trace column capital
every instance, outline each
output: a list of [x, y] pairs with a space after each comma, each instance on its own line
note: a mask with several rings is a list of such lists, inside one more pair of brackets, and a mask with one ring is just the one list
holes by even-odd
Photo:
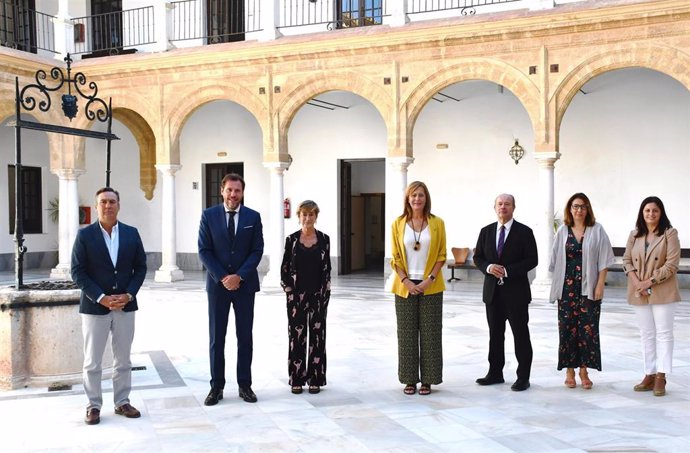
[[557, 150], [552, 152], [535, 152], [534, 157], [537, 161], [538, 165], [541, 167], [553, 167], [556, 161], [560, 159], [561, 155]]
[[399, 157], [387, 157], [386, 162], [390, 165], [400, 170], [406, 170], [409, 165], [413, 163], [415, 159], [412, 157], [405, 156]]
[[263, 166], [269, 170], [275, 173], [280, 174], [289, 169], [291, 162], [286, 162], [274, 161], [268, 162], [264, 161]]
[[77, 169], [63, 168], [61, 169], [51, 169], [50, 171], [61, 179], [71, 180], [75, 180], [87, 171], [83, 169]]
[[162, 173], [166, 174], [173, 175], [179, 170], [183, 167], [179, 164], [157, 164], [156, 163], [155, 168]]

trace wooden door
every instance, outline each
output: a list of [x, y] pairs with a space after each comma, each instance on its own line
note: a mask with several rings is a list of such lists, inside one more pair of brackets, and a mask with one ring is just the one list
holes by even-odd
[[351, 271], [356, 271], [366, 269], [365, 236], [365, 197], [361, 196], [351, 196]]

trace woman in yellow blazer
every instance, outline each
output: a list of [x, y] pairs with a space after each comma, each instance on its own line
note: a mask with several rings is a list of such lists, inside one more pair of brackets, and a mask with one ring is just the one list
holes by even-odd
[[442, 383], [442, 302], [445, 285], [441, 270], [446, 261], [446, 239], [444, 221], [431, 213], [431, 199], [428, 189], [424, 183], [415, 181], [408, 186], [405, 192], [403, 214], [396, 219], [392, 226], [392, 266], [395, 273], [392, 290], [395, 295], [395, 303], [397, 326], [399, 366], [398, 373], [400, 382], [405, 384], [404, 393], [410, 395], [415, 394], [417, 383], [421, 382], [419, 395], [430, 395], [432, 385], [436, 385]]
[[661, 199], [652, 196], [644, 199], [639, 209], [635, 230], [630, 233], [623, 259], [624, 270], [628, 278], [627, 300], [634, 308], [637, 317], [642, 341], [645, 376], [641, 383], [633, 387], [635, 391], [652, 391], [655, 396], [665, 395], [666, 376], [672, 369], [674, 311], [681, 297], [676, 276], [680, 258], [680, 246], [677, 229], [672, 228]]

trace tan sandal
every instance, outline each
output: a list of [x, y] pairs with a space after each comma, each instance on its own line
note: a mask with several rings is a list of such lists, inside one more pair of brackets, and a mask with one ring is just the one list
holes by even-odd
[[666, 384], [665, 373], [658, 373], [655, 377], [653, 391], [654, 396], [663, 396], [666, 394], [665, 387]]
[[656, 375], [645, 375], [642, 381], [638, 384], [634, 386], [633, 390], [637, 392], [648, 391], [653, 391], [654, 387]]
[[589, 379], [587, 369], [585, 368], [580, 368], [579, 374], [582, 382], [582, 385], [583, 389], [588, 390], [592, 388], [593, 384], [591, 380]]
[[575, 372], [573, 368], [568, 368], [566, 372], [566, 378], [564, 384], [569, 388], [576, 388]]

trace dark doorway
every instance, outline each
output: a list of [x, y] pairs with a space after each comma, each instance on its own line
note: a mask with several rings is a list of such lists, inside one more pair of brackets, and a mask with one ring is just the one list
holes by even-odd
[[384, 159], [371, 159], [367, 160], [340, 160], [340, 257], [339, 274], [345, 274], [360, 271], [382, 271], [384, 263], [385, 233], [385, 178]]
[[245, 10], [244, 6], [245, 0], [206, 0], [207, 14], [207, 28], [208, 44], [228, 42], [244, 41], [245, 37]]
[[36, 26], [35, 0], [0, 0], [0, 45], [15, 48], [19, 50], [33, 53], [37, 53]]
[[204, 201], [205, 199], [204, 209], [222, 203], [223, 201], [220, 191], [221, 182], [224, 176], [229, 173], [236, 173], [243, 177], [244, 177], [244, 164], [240, 162], [237, 163], [205, 164], [204, 169]]
[[122, 0], [91, 0], [92, 30], [92, 46], [93, 54], [90, 56], [100, 56], [122, 52], [123, 46]]

